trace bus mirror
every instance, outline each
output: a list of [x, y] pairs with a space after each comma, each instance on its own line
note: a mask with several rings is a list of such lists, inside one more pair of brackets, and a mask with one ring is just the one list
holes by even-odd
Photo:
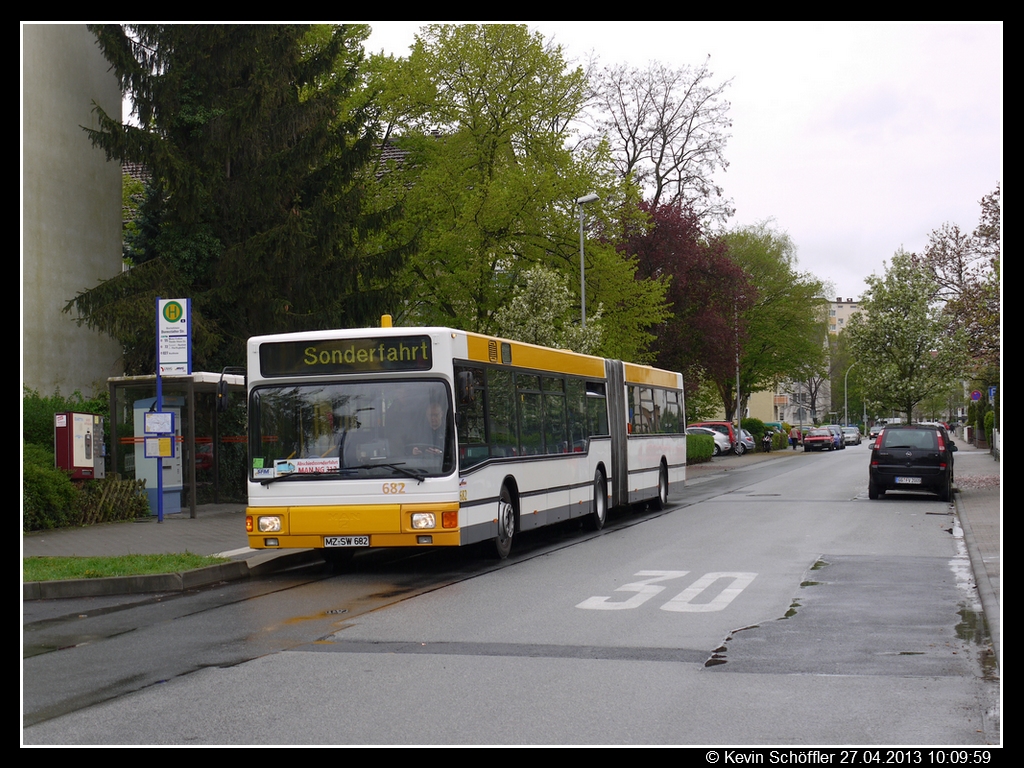
[[473, 376], [472, 372], [466, 371], [458, 372], [457, 386], [458, 386], [457, 398], [460, 405], [470, 404], [474, 401], [473, 380]]

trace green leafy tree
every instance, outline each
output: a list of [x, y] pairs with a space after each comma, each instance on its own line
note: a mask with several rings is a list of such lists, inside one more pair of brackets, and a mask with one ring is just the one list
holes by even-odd
[[884, 276], [873, 275], [867, 279], [868, 289], [862, 300], [862, 311], [852, 318], [847, 328], [853, 352], [862, 370], [867, 398], [881, 407], [895, 409], [912, 418], [916, 406], [927, 399], [944, 392], [963, 374], [966, 361], [966, 347], [964, 333], [936, 300], [936, 281], [913, 254], [899, 250], [894, 256]]
[[567, 349], [588, 354], [596, 353], [600, 346], [603, 328], [603, 305], [589, 315], [586, 328], [575, 322], [579, 307], [563, 276], [552, 269], [538, 265], [523, 273], [521, 285], [516, 286], [511, 300], [497, 310], [494, 320], [496, 333], [507, 338], [550, 347]]
[[[736, 327], [740, 350], [740, 381], [741, 395], [765, 389], [782, 380], [805, 381], [827, 369], [824, 335], [825, 285], [811, 274], [798, 272], [794, 245], [787, 235], [771, 228], [766, 222], [753, 226], [735, 229], [723, 236], [731, 259], [742, 268], [755, 293], [752, 302], [747, 295], [736, 297], [738, 307], [746, 303], [749, 309], [736, 312]], [[735, 371], [715, 379], [728, 419], [735, 413]]]
[[369, 31], [366, 26], [314, 27], [295, 25], [107, 25], [90, 27], [133, 105], [137, 124], [126, 124], [96, 108], [100, 127], [88, 135], [113, 160], [144, 163], [152, 174], [152, 190], [144, 206], [150, 228], [134, 240], [134, 268], [78, 295], [68, 306], [86, 323], [118, 339], [124, 349], [126, 372], [153, 371], [155, 295], [192, 298], [196, 364], [213, 367], [243, 361], [245, 338], [255, 334], [366, 324], [391, 302], [390, 275], [401, 266], [402, 249], [370, 253], [365, 245], [369, 235], [386, 222], [388, 211], [369, 214], [364, 203], [368, 164], [377, 144], [373, 106], [361, 89], [362, 43]]
[[561, 50], [521, 25], [433, 25], [422, 28], [407, 59], [376, 58], [371, 80], [380, 93], [387, 138], [403, 153], [394, 163], [381, 163], [381, 196], [404, 201], [406, 236], [417, 238], [419, 249], [402, 276], [406, 303], [399, 315], [403, 322], [448, 325], [485, 333], [499, 330], [495, 318], [531, 269], [539, 264], [559, 271], [574, 288], [579, 279], [578, 209], [573, 200], [596, 189], [602, 202], [586, 207], [587, 219], [597, 219], [599, 237], [589, 237], [586, 246], [586, 295], [589, 307], [603, 305], [606, 319], [600, 350], [604, 355], [639, 359], [652, 337], [647, 329], [664, 315], [664, 283], [635, 279], [636, 264], [615, 250], [616, 214], [632, 192], [615, 172], [604, 145], [590, 152], [571, 150], [573, 121], [579, 117], [587, 94], [583, 70], [568, 65]]

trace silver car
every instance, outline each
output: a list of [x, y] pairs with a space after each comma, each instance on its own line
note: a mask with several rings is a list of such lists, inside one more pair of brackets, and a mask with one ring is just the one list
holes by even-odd
[[740, 439], [734, 449], [737, 456], [738, 455], [742, 455], [746, 452], [755, 452], [755, 442], [753, 436], [749, 431], [740, 429]]
[[732, 446], [727, 435], [706, 427], [687, 427], [685, 433], [690, 434], [708, 435], [714, 438], [715, 444], [713, 456], [718, 456], [732, 451]]

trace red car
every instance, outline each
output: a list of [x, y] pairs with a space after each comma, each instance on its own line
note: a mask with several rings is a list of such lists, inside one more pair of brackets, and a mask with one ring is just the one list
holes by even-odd
[[812, 430], [804, 436], [803, 443], [803, 449], [805, 452], [810, 451], [815, 451], [834, 450], [834, 443], [833, 434], [829, 429], [817, 428]]

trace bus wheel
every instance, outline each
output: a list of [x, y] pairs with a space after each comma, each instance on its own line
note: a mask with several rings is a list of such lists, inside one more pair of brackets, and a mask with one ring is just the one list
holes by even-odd
[[585, 523], [587, 528], [594, 531], [598, 531], [602, 529], [606, 521], [608, 509], [607, 493], [605, 480], [602, 473], [599, 469], [595, 475], [593, 490], [594, 495], [592, 505], [592, 511], [585, 519]]
[[507, 486], [503, 485], [498, 502], [498, 532], [495, 541], [496, 556], [500, 559], [507, 558], [511, 550], [515, 529], [515, 508], [512, 495]]
[[664, 509], [668, 503], [668, 476], [666, 464], [662, 463], [659, 470], [658, 485], [658, 495], [654, 503], [658, 509]]

